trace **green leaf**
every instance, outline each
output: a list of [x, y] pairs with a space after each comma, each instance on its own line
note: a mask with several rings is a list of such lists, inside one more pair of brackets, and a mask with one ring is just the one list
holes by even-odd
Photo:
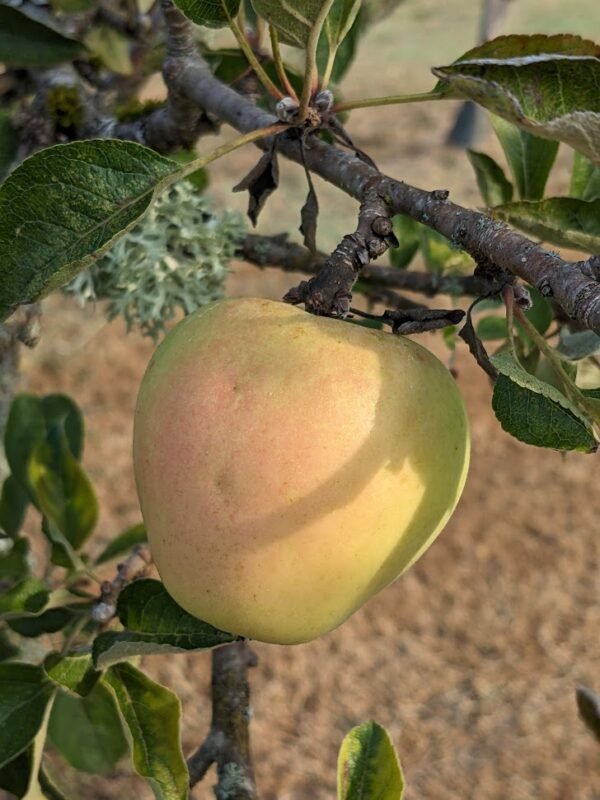
[[85, 697], [77, 697], [59, 690], [51, 713], [48, 733], [50, 742], [73, 767], [84, 772], [96, 774], [104, 774], [110, 771], [114, 766], [129, 750], [123, 727], [113, 694], [102, 682], [96, 684], [93, 690]]
[[4, 441], [6, 457], [15, 479], [24, 487], [28, 487], [28, 462], [35, 447], [45, 440], [47, 429], [46, 422], [40, 399], [31, 395], [22, 394], [16, 397], [11, 405], [5, 431]]
[[600, 252], [600, 199], [589, 202], [570, 197], [557, 197], [536, 201], [520, 201], [495, 207], [491, 212], [495, 217], [511, 224], [542, 240], [556, 245], [581, 249], [593, 253]]
[[49, 596], [48, 587], [44, 582], [36, 578], [30, 577], [23, 580], [14, 585], [11, 589], [0, 594], [0, 617], [17, 614], [20, 612], [26, 612], [37, 613], [47, 604]]
[[57, 31], [14, 8], [0, 4], [0, 61], [12, 67], [35, 68], [49, 67], [75, 58], [82, 50], [80, 43], [66, 37]]
[[545, 334], [554, 319], [554, 315], [550, 303], [535, 287], [527, 286], [532, 302], [531, 307], [525, 310], [525, 314], [529, 320], [540, 334]]
[[169, 177], [177, 173], [177, 164], [140, 145], [123, 141], [99, 141], [91, 140], [59, 145], [37, 152], [15, 169], [0, 187], [0, 251], [4, 254], [0, 264], [0, 318], [18, 304], [38, 299], [64, 284], [108, 249], [118, 235], [130, 229], [148, 208], [154, 194]]
[[[346, 35], [340, 42], [336, 50], [331, 79], [333, 83], [338, 83], [342, 80], [355, 57], [360, 39], [367, 29], [368, 15], [363, 8], [356, 16]], [[329, 58], [330, 48], [327, 36], [321, 34], [317, 51], [317, 65], [320, 76], [324, 73]], [[336, 98], [339, 103], [340, 99], [336, 91]], [[345, 6], [352, 5], [348, 1]]]
[[75, 694], [82, 696], [89, 695], [102, 674], [94, 668], [90, 654], [79, 654], [61, 655], [57, 653], [51, 653], [46, 658], [43, 665], [47, 675], [57, 684]]
[[420, 224], [411, 218], [400, 214], [393, 217], [394, 233], [399, 243], [399, 247], [390, 249], [389, 254], [390, 260], [393, 265], [402, 268], [406, 268], [410, 263], [416, 254], [420, 246], [421, 241]]
[[567, 143], [590, 158], [596, 164], [600, 163], [600, 93], [596, 90], [600, 82], [600, 48], [594, 43], [575, 36], [564, 35], [548, 36], [540, 35], [528, 36], [514, 35], [501, 37], [474, 48], [450, 65], [433, 69], [434, 74], [441, 79], [438, 90], [450, 96], [473, 100], [499, 116], [538, 136]]
[[508, 329], [506, 319], [498, 316], [485, 316], [478, 320], [476, 327], [476, 332], [478, 337], [483, 341], [502, 339], [506, 339], [508, 335]]
[[512, 200], [513, 192], [513, 187], [506, 177], [501, 167], [488, 155], [468, 149], [467, 156], [474, 169], [481, 196], [488, 207], [503, 204]]
[[[521, 129], [500, 117], [495, 115], [491, 115], [491, 122], [503, 149], [516, 184], [519, 197], [526, 200], [536, 200], [543, 197], [547, 180], [557, 155], [559, 142], [541, 138]], [[503, 202], [509, 202], [510, 198]]]
[[556, 388], [539, 380], [523, 369], [510, 352], [501, 352], [492, 357], [491, 361], [500, 373], [494, 387], [492, 407], [504, 430], [519, 440], [532, 445], [562, 450], [594, 451], [597, 445], [588, 419]]
[[419, 223], [420, 245], [425, 265], [429, 272], [440, 274], [447, 271], [454, 272], [472, 271], [474, 264], [473, 260], [469, 254], [450, 243], [448, 239], [438, 232]]
[[8, 633], [5, 629], [0, 629], [0, 663], [16, 657], [20, 652], [18, 647], [10, 640]]
[[176, 695], [166, 688], [156, 683], [130, 664], [121, 664], [110, 667], [105, 679], [112, 689], [132, 739], [133, 763], [137, 772], [148, 780], [159, 800], [187, 800], [189, 776], [180, 741], [180, 702]]
[[132, 75], [133, 67], [130, 50], [131, 41], [127, 35], [108, 25], [96, 24], [86, 34], [83, 41], [87, 48], [110, 70], [121, 75]]
[[0, 182], [3, 181], [13, 163], [16, 156], [19, 139], [17, 131], [12, 124], [10, 113], [4, 109], [0, 109]]
[[574, 154], [569, 194], [573, 197], [588, 201], [596, 200], [600, 198], [600, 167], [594, 166], [590, 160], [580, 153], [575, 151]]
[[192, 650], [206, 649], [237, 640], [237, 636], [222, 631], [188, 614], [172, 599], [160, 581], [148, 579], [140, 579], [127, 586], [120, 594], [117, 608], [119, 619], [126, 629], [121, 632], [106, 632], [99, 635], [93, 643], [93, 658], [97, 667], [105, 667], [136, 655], [184, 652]]
[[25, 577], [29, 574], [29, 566], [28, 562], [29, 550], [29, 544], [27, 539], [23, 538], [19, 538], [12, 542], [5, 540], [0, 542], [0, 579], [9, 579], [15, 581]]
[[77, 405], [69, 396], [58, 394], [52, 394], [41, 397], [40, 400], [47, 430], [49, 430], [54, 426], [59, 426], [64, 430], [71, 453], [77, 460], [81, 459], [83, 450], [84, 428], [83, 417]]
[[108, 544], [95, 561], [96, 565], [99, 565], [130, 552], [136, 545], [145, 543], [147, 539], [146, 529], [143, 523], [139, 523], [127, 529]]
[[351, 30], [359, 12], [362, 0], [335, 0], [325, 20], [319, 40], [317, 55], [317, 64], [321, 75], [327, 68], [327, 63], [331, 62], [331, 69], [335, 63], [339, 47]]
[[175, 0], [175, 3], [186, 16], [196, 24], [214, 28], [219, 28], [229, 25], [229, 18], [235, 18], [238, 12], [240, 4], [240, 0]]
[[55, 526], [76, 551], [85, 543], [96, 523], [98, 515], [98, 506], [93, 487], [75, 457], [71, 454], [65, 433], [59, 429], [55, 428], [50, 430], [46, 441], [36, 447], [30, 458], [28, 466], [28, 476], [30, 485], [38, 506], [51, 525]]
[[401, 800], [404, 793], [404, 779], [399, 759], [388, 732], [381, 726], [371, 721], [354, 728], [346, 735], [339, 752], [338, 761], [338, 800]]
[[324, 0], [305, 0], [301, 4], [288, 2], [288, 0], [253, 0], [253, 5], [258, 15], [264, 19], [277, 30], [281, 41], [289, 45], [305, 49], [310, 35], [324, 3]]
[[588, 357], [600, 352], [600, 337], [592, 331], [585, 330], [571, 332], [565, 325], [560, 329], [559, 342], [556, 348], [559, 353], [565, 358], [571, 361], [577, 361]]
[[21, 798], [26, 794], [28, 786], [31, 767], [31, 761], [29, 752], [21, 752], [17, 757], [0, 768], [0, 789], [7, 791], [19, 798]]
[[56, 689], [48, 679], [42, 667], [21, 663], [0, 663], [0, 766], [5, 765], [25, 750], [33, 740], [42, 724], [46, 708]]
[[30, 460], [35, 450], [47, 440], [50, 431], [63, 430], [71, 453], [79, 460], [83, 447], [83, 421], [80, 411], [72, 400], [64, 395], [49, 395], [41, 398], [33, 395], [23, 394], [16, 397], [11, 406], [5, 430], [5, 448], [7, 460], [15, 478], [20, 482], [21, 486], [30, 489], [28, 472]]
[[22, 636], [30, 638], [36, 638], [42, 635], [50, 633], [55, 633], [66, 627], [79, 613], [76, 608], [66, 607], [58, 607], [49, 609], [37, 615], [30, 614], [17, 617], [11, 617], [7, 619], [8, 626], [14, 631]]
[[13, 475], [9, 475], [4, 481], [0, 495], [0, 532], [11, 538], [15, 538], [22, 526], [29, 500], [26, 491], [20, 483]]

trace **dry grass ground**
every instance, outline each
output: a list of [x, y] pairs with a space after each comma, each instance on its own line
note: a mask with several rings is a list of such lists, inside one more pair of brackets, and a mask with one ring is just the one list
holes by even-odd
[[[440, 800], [447, 797], [481, 800], [597, 800], [600, 796], [600, 750], [577, 718], [573, 692], [579, 683], [600, 689], [599, 499], [593, 488], [600, 476], [597, 458], [535, 450], [512, 440], [499, 428], [490, 408], [490, 388], [486, 378], [462, 351], [455, 364], [472, 419], [473, 459], [469, 482], [457, 513], [440, 539], [408, 575], [372, 600], [340, 629], [313, 643], [296, 647], [256, 646], [260, 664], [253, 672], [253, 747], [261, 800], [317, 800], [334, 797], [336, 751], [345, 732], [353, 725], [372, 717], [388, 727], [401, 755], [408, 780], [408, 800]], [[36, 392], [69, 391], [84, 410], [88, 430], [85, 461], [101, 497], [101, 536], [108, 538], [139, 518], [132, 478], [130, 436], [136, 389], [153, 346], [135, 335], [125, 336], [121, 324], [104, 325], [101, 315], [76, 310], [70, 302], [55, 297], [47, 303], [44, 339], [24, 363], [24, 387]], [[449, 61], [473, 43], [476, 27], [476, 4], [452, 2], [445, 5], [408, 0], [392, 19], [374, 29], [352, 73], [347, 95], [423, 90], [431, 85], [426, 65]], [[447, 187], [457, 199], [476, 204], [477, 200], [465, 155], [441, 146], [454, 110], [436, 105], [356, 112], [349, 127], [361, 147], [369, 151], [386, 171], [426, 187]], [[209, 722], [208, 655], [147, 659], [150, 672], [179, 693], [183, 701], [185, 750], [200, 743]], [[566, 9], [558, 0], [516, 4], [507, 27], [517, 30], [568, 28], [592, 35], [600, 27], [597, 3], [577, 0]], [[61, 775], [84, 800], [147, 799], [152, 795], [140, 779], [129, 777], [126, 764], [110, 779], [91, 778], [79, 784], [61, 764]], [[273, 199], [263, 230], [296, 229], [304, 187], [300, 171], [283, 167], [283, 191]], [[332, 246], [340, 234], [353, 227], [355, 205], [329, 187], [321, 187], [322, 247]], [[278, 297], [292, 278], [239, 265], [230, 292]], [[250, 148], [211, 170], [218, 201], [230, 205], [244, 201], [229, 191], [234, 179], [256, 156]], [[210, 779], [192, 793], [198, 800], [212, 797]], [[426, 341], [445, 358], [438, 339]]]

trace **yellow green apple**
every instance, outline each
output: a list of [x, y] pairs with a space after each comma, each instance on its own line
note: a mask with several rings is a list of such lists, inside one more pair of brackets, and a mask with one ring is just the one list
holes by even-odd
[[263, 299], [234, 299], [216, 302], [187, 317], [168, 334], [151, 359], [141, 386], [135, 417], [134, 460], [137, 488], [155, 562], [167, 590], [185, 610], [217, 627], [258, 640], [282, 644], [305, 642], [331, 630], [416, 561], [445, 525], [461, 496], [469, 461], [469, 429], [463, 403], [451, 374], [433, 354], [412, 340], [333, 319], [313, 316], [293, 306]]

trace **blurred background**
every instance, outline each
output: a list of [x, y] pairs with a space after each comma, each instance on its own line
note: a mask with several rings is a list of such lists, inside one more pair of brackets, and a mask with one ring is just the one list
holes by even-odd
[[[600, 538], [597, 458], [576, 454], [563, 455], [522, 445], [502, 431], [490, 408], [490, 382], [461, 345], [453, 364], [470, 413], [474, 446], [470, 476], [460, 507], [439, 540], [408, 574], [372, 600], [339, 629], [313, 643], [292, 648], [256, 644], [259, 664], [251, 674], [253, 703], [252, 742], [258, 787], [262, 800], [305, 800], [335, 796], [336, 754], [345, 732], [371, 717], [388, 728], [405, 767], [408, 800], [440, 800], [445, 797], [514, 800], [597, 800], [600, 796], [600, 748], [578, 718], [573, 691], [579, 683], [600, 691]], [[126, 335], [122, 320], [107, 324], [100, 308], [79, 309], [72, 299], [56, 295], [45, 301], [42, 342], [24, 357], [22, 390], [70, 393], [82, 408], [87, 426], [85, 464], [100, 496], [102, 537], [107, 540], [140, 519], [133, 481], [130, 445], [135, 394], [154, 344], [137, 333]], [[480, 23], [478, 2], [405, 0], [392, 15], [370, 29], [343, 86], [345, 99], [428, 90], [435, 84], [428, 67], [449, 63], [476, 43]], [[384, 172], [424, 188], [447, 188], [455, 201], [475, 206], [480, 202], [472, 170], [463, 151], [445, 144], [459, 106], [453, 102], [353, 111], [346, 126], [358, 146], [369, 153]], [[184, 749], [188, 754], [204, 738], [210, 719], [210, 655], [147, 658], [145, 666], [154, 677], [177, 691], [183, 702]], [[511, 0], [501, 32], [569, 32], [600, 38], [598, 0]], [[264, 233], [296, 232], [307, 186], [299, 166], [281, 163], [281, 189], [267, 204], [258, 227]], [[84, 800], [150, 799], [151, 791], [124, 766], [115, 777], [82, 779], [60, 764], [61, 780]], [[317, 244], [326, 251], [355, 226], [356, 203], [317, 180], [321, 211]], [[217, 207], [245, 210], [246, 198], [230, 190], [256, 161], [256, 150], [249, 147], [210, 167], [210, 193]], [[279, 298], [300, 277], [234, 263], [227, 294]], [[563, 147], [550, 181], [564, 188], [571, 156]], [[477, 147], [504, 161], [492, 134], [484, 126]], [[440, 337], [421, 338], [447, 363], [450, 356]], [[197, 800], [212, 798], [211, 774], [192, 794]], [[161, 97], [162, 87], [153, 83], [143, 90], [146, 97]], [[200, 140], [200, 149], [213, 149], [215, 137]]]

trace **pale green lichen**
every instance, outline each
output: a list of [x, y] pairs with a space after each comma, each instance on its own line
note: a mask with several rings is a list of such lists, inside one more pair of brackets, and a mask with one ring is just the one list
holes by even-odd
[[124, 236], [94, 265], [81, 273], [67, 286], [66, 291], [75, 295], [82, 304], [101, 299], [108, 299], [107, 314], [109, 320], [123, 315], [129, 330], [136, 327], [155, 340], [164, 329], [165, 322], [173, 318], [180, 310], [187, 314], [206, 304], [222, 297], [229, 264], [245, 232], [243, 218], [237, 213], [225, 211], [218, 214], [211, 211], [209, 201], [186, 181], [181, 181], [159, 196], [141, 221]]

